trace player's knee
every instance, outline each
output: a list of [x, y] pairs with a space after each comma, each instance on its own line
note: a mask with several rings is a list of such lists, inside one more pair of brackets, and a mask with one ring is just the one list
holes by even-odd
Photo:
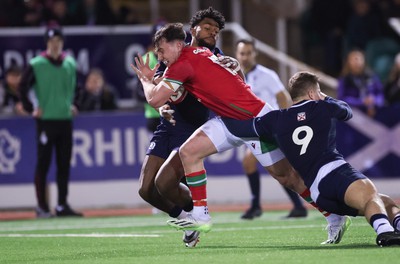
[[139, 196], [144, 200], [146, 200], [146, 196], [147, 198], [146, 193], [146, 192], [141, 186], [138, 191]]
[[165, 193], [168, 188], [168, 183], [162, 178], [164, 177], [156, 177], [155, 180], [155, 186], [158, 191], [162, 196], [163, 194], [164, 193]]
[[191, 149], [189, 147], [183, 146], [179, 149], [179, 155], [183, 163], [186, 161], [192, 160], [190, 159], [192, 158], [194, 153], [192, 153]]
[[146, 201], [149, 201], [150, 199], [150, 195], [151, 191], [149, 187], [147, 187], [142, 184], [139, 188], [138, 193], [141, 198]]

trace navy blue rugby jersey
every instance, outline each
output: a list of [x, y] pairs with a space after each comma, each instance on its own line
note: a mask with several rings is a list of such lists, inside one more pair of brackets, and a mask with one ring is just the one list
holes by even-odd
[[270, 112], [262, 117], [255, 119], [255, 128], [258, 134], [262, 137], [273, 138], [277, 143], [294, 168], [298, 171], [303, 178], [307, 186], [310, 186], [322, 166], [334, 160], [343, 159], [343, 156], [336, 150], [336, 121], [341, 120], [346, 121], [352, 117], [352, 112], [347, 103], [326, 96], [326, 99], [318, 101], [303, 101], [298, 103], [287, 109]]

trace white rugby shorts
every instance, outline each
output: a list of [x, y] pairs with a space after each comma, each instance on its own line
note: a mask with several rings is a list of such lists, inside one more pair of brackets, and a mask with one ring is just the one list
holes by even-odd
[[[218, 152], [222, 152], [233, 148], [238, 147], [244, 144], [249, 148], [260, 163], [264, 167], [272, 165], [286, 157], [284, 155], [278, 147], [276, 147], [276, 143], [261, 141], [260, 138], [240, 138], [235, 136], [231, 133], [229, 131], [219, 116], [217, 116], [209, 120], [199, 128], [208, 136], [208, 138], [211, 140]], [[261, 116], [273, 110], [269, 104], [266, 104], [257, 116]], [[267, 144], [271, 147], [266, 147]]]

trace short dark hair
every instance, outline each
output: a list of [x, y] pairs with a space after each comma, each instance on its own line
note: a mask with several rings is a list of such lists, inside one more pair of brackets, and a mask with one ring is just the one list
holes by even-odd
[[195, 13], [191, 19], [190, 22], [190, 27], [193, 28], [197, 25], [205, 18], [210, 18], [216, 21], [218, 24], [219, 29], [222, 30], [225, 26], [225, 19], [223, 15], [218, 11], [214, 9], [214, 8], [210, 6], [208, 9], [201, 10]]
[[44, 38], [46, 43], [53, 37], [58, 36], [62, 39], [64, 39], [64, 37], [63, 32], [61, 27], [57, 26], [51, 26], [53, 27], [48, 27], [45, 32]]
[[163, 39], [164, 39], [168, 42], [175, 41], [173, 40], [185, 41], [186, 37], [186, 33], [184, 29], [183, 28], [183, 24], [181, 23], [169, 23], [171, 24], [167, 24], [161, 28], [157, 31], [153, 38], [153, 43], [156, 48], [159, 46], [159, 42]]
[[12, 59], [11, 62], [10, 66], [6, 70], [4, 75], [13, 74], [18, 75], [22, 74], [22, 68], [20, 67], [15, 59]]
[[251, 39], [239, 39], [236, 43], [235, 47], [236, 47], [241, 43], [245, 44], [246, 45], [252, 45], [253, 48], [255, 48], [255, 41], [252, 37]]
[[291, 77], [289, 81], [288, 89], [292, 100], [295, 100], [300, 97], [304, 95], [308, 92], [308, 90], [315, 88], [318, 84], [319, 80], [318, 76], [313, 73], [305, 71], [300, 71], [302, 72], [298, 72]]

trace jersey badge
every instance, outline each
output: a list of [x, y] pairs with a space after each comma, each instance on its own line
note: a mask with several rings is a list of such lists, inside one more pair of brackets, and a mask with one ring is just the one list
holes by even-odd
[[297, 121], [302, 121], [306, 120], [306, 113], [304, 112], [299, 112], [301, 113], [297, 113]]

